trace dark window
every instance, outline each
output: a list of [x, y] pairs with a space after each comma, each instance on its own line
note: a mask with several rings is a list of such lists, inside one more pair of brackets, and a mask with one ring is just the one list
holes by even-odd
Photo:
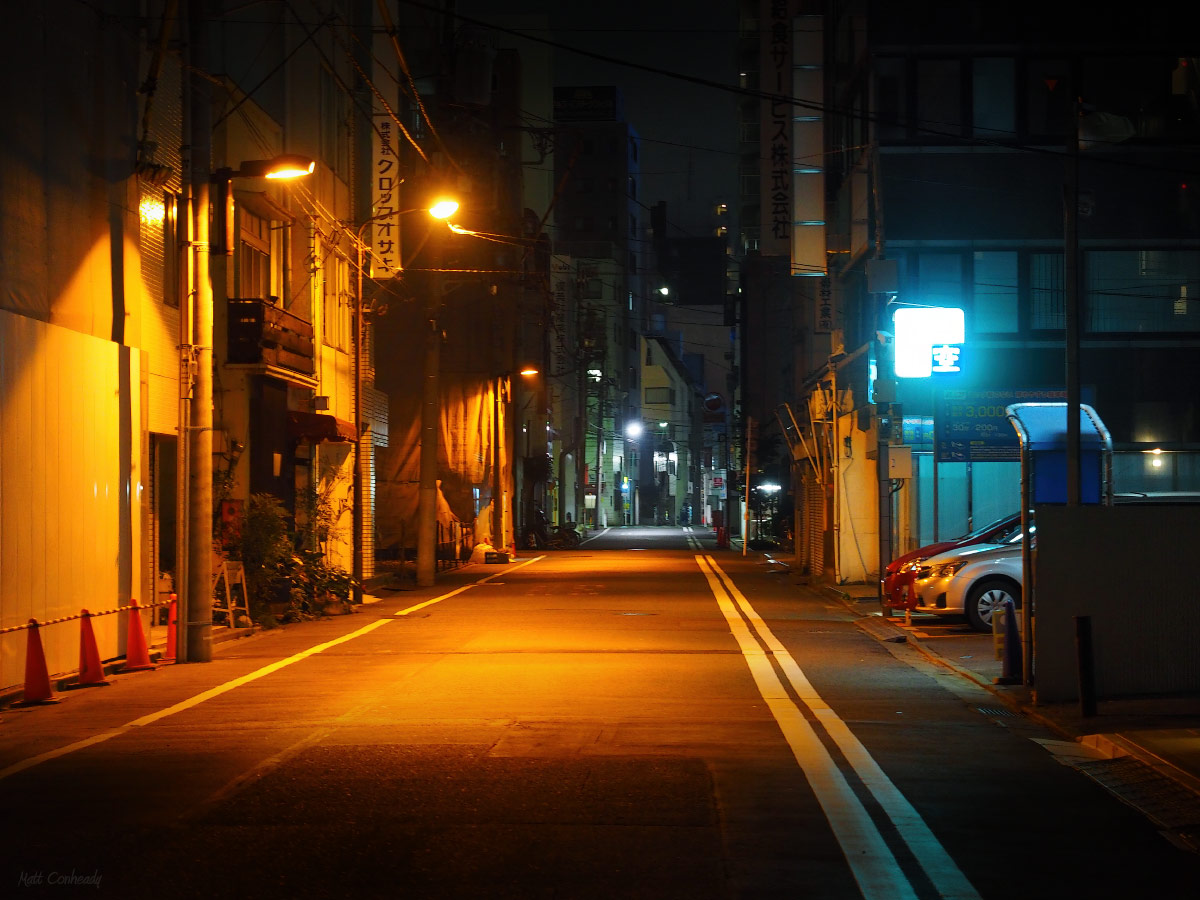
[[923, 133], [917, 137], [958, 137], [962, 131], [962, 75], [960, 62], [955, 59], [918, 60], [916, 84], [918, 125]]
[[974, 135], [981, 138], [1004, 140], [1016, 138], [1015, 62], [1010, 58], [981, 58], [973, 61], [972, 96], [972, 123]]
[[1088, 332], [1146, 332], [1163, 333], [1200, 331], [1200, 255], [1192, 251], [1164, 250], [1105, 250], [1087, 252], [1085, 266], [1086, 292], [1084, 304]]
[[972, 330], [979, 333], [1011, 333], [1019, 331], [1019, 317], [1018, 254], [1014, 251], [978, 251], [973, 254], [973, 302], [971, 322]]
[[1031, 330], [1058, 330], [1065, 328], [1065, 283], [1063, 253], [1048, 252], [1031, 253], [1030, 262]]

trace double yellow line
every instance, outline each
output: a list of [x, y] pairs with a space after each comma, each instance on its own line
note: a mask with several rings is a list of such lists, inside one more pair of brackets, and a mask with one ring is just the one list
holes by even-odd
[[[917, 894], [872, 819], [805, 714], [804, 709], [822, 726], [855, 774], [889, 818], [941, 897], [959, 900], [980, 900], [978, 894], [911, 804], [895, 786], [839, 716], [825, 703], [789, 652], [712, 556], [698, 554], [695, 558], [739, 646], [761, 696], [765, 700], [812, 789], [840, 845], [864, 898], [871, 900], [915, 900]], [[784, 686], [780, 672], [791, 690]]]

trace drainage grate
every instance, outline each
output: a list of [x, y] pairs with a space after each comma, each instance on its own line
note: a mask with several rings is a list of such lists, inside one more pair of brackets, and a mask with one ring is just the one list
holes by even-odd
[[1200, 826], [1200, 798], [1174, 780], [1133, 757], [1120, 757], [1114, 759], [1075, 763], [1076, 767], [1120, 799], [1140, 811], [1162, 828], [1177, 831], [1188, 831]]
[[977, 707], [977, 711], [985, 715], [995, 717], [1009, 717], [1016, 718], [1017, 714], [1006, 708], [984, 707]]

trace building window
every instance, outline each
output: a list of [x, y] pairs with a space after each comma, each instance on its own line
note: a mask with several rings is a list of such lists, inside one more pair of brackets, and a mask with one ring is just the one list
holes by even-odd
[[1063, 253], [1038, 253], [1030, 255], [1030, 296], [1031, 300], [1030, 327], [1034, 330], [1062, 330], [1065, 326], [1065, 281]]
[[1070, 121], [1070, 111], [1071, 75], [1070, 68], [1064, 60], [1031, 60], [1026, 63], [1025, 81], [1028, 115], [1027, 131], [1032, 135], [1049, 135], [1062, 136], [1067, 134]]
[[986, 139], [1010, 140], [1016, 137], [1015, 71], [1015, 61], [1010, 58], [980, 58], [973, 61], [972, 98], [972, 127], [974, 136]]
[[349, 288], [348, 266], [345, 260], [332, 252], [332, 248], [326, 245], [322, 270], [324, 277], [323, 281], [322, 330], [324, 343], [328, 346], [345, 351], [350, 350], [351, 313], [353, 298]]
[[1104, 250], [1087, 252], [1085, 256], [1085, 293], [1086, 327], [1089, 332], [1140, 332], [1163, 333], [1200, 331], [1200, 254], [1190, 251], [1162, 250]]
[[168, 306], [178, 307], [181, 290], [180, 273], [179, 196], [169, 191], [160, 193], [152, 187], [142, 186], [139, 206], [141, 255], [143, 260], [143, 276], [151, 295]]
[[272, 295], [271, 238], [270, 222], [241, 207], [240, 212], [240, 239], [238, 265], [239, 297], [266, 299]]
[[670, 405], [675, 402], [674, 391], [668, 387], [646, 387], [644, 393], [644, 401], [645, 405]]
[[350, 101], [329, 70], [322, 68], [320, 82], [320, 149], [322, 160], [340, 177], [344, 179], [348, 176], [351, 128]]
[[1013, 333], [1019, 331], [1018, 254], [1014, 251], [980, 251], [973, 254], [973, 288], [972, 329], [978, 333]]
[[902, 140], [907, 137], [907, 121], [908, 111], [907, 100], [906, 59], [898, 57], [878, 59], [876, 66], [876, 94], [879, 122], [878, 126], [880, 138], [885, 141]]
[[963, 257], [957, 253], [921, 253], [918, 257], [918, 294], [916, 303], [932, 306], [963, 307]]
[[962, 134], [962, 78], [960, 61], [953, 59], [918, 60], [916, 82], [918, 123], [923, 132], [922, 137], [956, 137]]

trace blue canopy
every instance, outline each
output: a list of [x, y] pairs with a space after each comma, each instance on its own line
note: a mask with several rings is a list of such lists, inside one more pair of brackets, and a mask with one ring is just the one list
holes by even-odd
[[[1030, 499], [1033, 503], [1067, 503], [1067, 404], [1062, 402], [1012, 404], [1006, 408], [1006, 414], [1021, 439], [1023, 478], [1029, 479]], [[1081, 501], [1086, 504], [1105, 503], [1110, 492], [1109, 473], [1112, 444], [1110, 434], [1091, 405], [1079, 404], [1080, 428], [1079, 448]]]
[[[1067, 404], [1063, 402], [1015, 403], [1006, 408], [1007, 415], [1020, 437], [1023, 446], [1033, 451], [1054, 450], [1065, 450], [1067, 441]], [[1092, 407], [1086, 404], [1079, 404], [1081, 450], [1111, 450], [1111, 438], [1106, 428]]]

